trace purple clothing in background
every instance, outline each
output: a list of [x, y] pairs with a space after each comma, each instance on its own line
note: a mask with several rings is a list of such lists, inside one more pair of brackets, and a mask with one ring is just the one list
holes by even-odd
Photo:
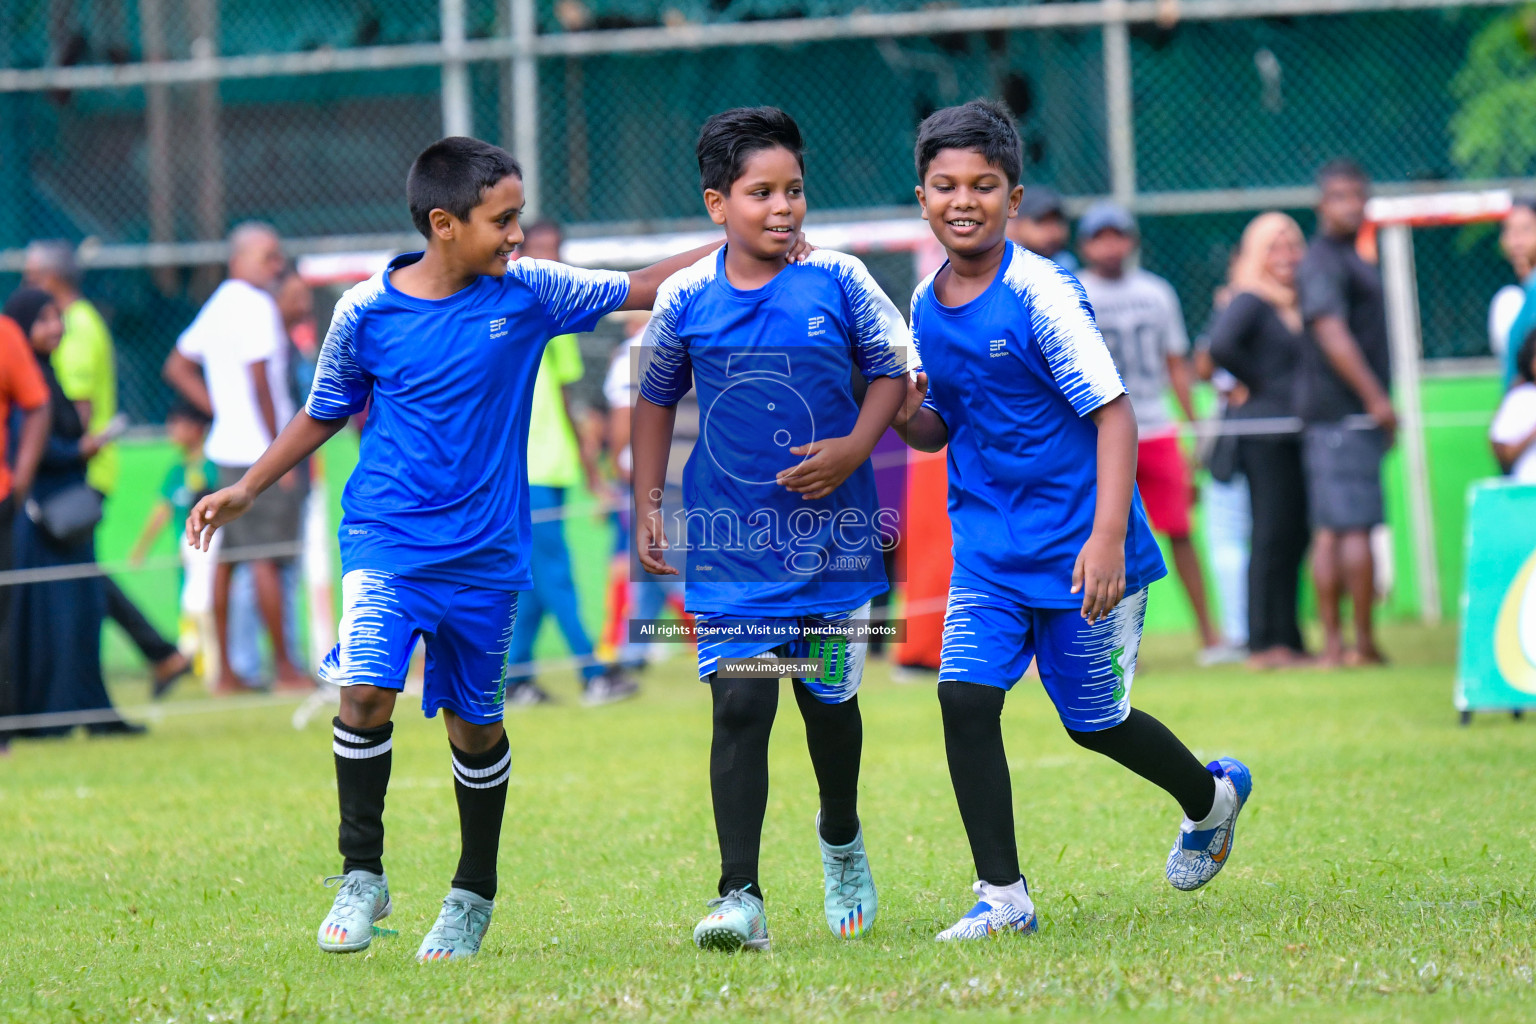
[[897, 527], [900, 535], [905, 536], [907, 468], [907, 446], [893, 428], [888, 428], [872, 451], [871, 459], [874, 466], [878, 507], [897, 509]]

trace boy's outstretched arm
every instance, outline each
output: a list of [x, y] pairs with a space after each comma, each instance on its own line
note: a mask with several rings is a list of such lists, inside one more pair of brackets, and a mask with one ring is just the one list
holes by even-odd
[[257, 496], [312, 454], [324, 443], [346, 426], [348, 418], [324, 420], [314, 418], [306, 410], [300, 410], [257, 461], [236, 484], [207, 495], [198, 502], [189, 515], [185, 528], [188, 544], [203, 551], [208, 549], [213, 532], [245, 512]]
[[656, 405], [642, 396], [638, 398], [632, 414], [631, 446], [633, 467], [632, 483], [635, 500], [634, 547], [642, 568], [655, 575], [677, 575], [679, 571], [666, 562], [664, 552], [667, 546], [661, 509], [667, 467], [676, 416], [676, 407]]
[[[628, 274], [630, 286], [628, 297], [619, 308], [623, 310], [649, 310], [653, 308], [660, 286], [672, 275], [692, 265], [720, 248], [724, 243], [723, 239], [674, 256], [637, 271], [633, 271]], [[796, 240], [786, 258], [791, 262], [801, 262], [815, 249], [806, 242], [804, 233], [797, 233]]]
[[807, 456], [802, 462], [780, 473], [776, 479], [779, 484], [809, 500], [824, 497], [834, 490], [868, 459], [875, 446], [902, 407], [907, 393], [907, 378], [903, 375], [899, 377], [882, 377], [870, 381], [854, 429], [846, 436], [821, 440], [790, 448], [792, 454]]
[[921, 407], [927, 395], [929, 383], [926, 373], [920, 371], [913, 377], [908, 377], [905, 398], [892, 421], [892, 426], [907, 444], [914, 449], [927, 452], [937, 452], [948, 443], [947, 425], [934, 409]]
[[1126, 586], [1124, 549], [1135, 479], [1137, 452], [1137, 428], [1129, 396], [1123, 393], [1089, 414], [1098, 428], [1096, 506], [1090, 537], [1080, 552], [1074, 567], [1071, 593], [1083, 593], [1082, 615], [1091, 625], [1106, 616], [1123, 598]]

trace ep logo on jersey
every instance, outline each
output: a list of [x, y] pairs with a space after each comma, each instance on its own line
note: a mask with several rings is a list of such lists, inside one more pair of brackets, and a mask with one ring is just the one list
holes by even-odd
[[808, 337], [814, 337], [821, 336], [826, 334], [825, 325], [826, 316], [815, 316], [808, 319]]
[[993, 339], [989, 341], [989, 353], [991, 358], [995, 358], [1007, 355], [1006, 347], [1007, 341], [1006, 337], [1000, 339]]
[[496, 339], [506, 336], [509, 332], [506, 328], [507, 317], [492, 319], [489, 324], [490, 332], [490, 339]]

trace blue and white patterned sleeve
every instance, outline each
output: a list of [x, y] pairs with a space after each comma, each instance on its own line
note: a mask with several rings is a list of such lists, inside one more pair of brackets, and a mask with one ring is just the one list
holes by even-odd
[[551, 335], [591, 331], [601, 317], [621, 306], [629, 294], [629, 276], [625, 272], [579, 268], [552, 261], [521, 258], [508, 264], [508, 275], [517, 277], [532, 289], [543, 307], [549, 322]]
[[318, 358], [314, 379], [304, 410], [317, 420], [337, 420], [356, 414], [364, 409], [372, 391], [372, 379], [360, 366], [357, 349], [359, 327], [364, 311], [385, 291], [381, 274], [347, 290], [337, 303]]
[[1094, 319], [1092, 308], [1080, 282], [1052, 261], [1017, 247], [1007, 271], [1007, 282], [1019, 298], [1024, 314], [1029, 318], [1032, 337], [1047, 362], [1057, 388], [1079, 416], [1086, 416], [1126, 391]]
[[691, 390], [693, 382], [691, 360], [686, 341], [681, 337], [680, 327], [688, 301], [713, 273], [714, 257], [711, 253], [707, 274], [701, 277], [699, 264], [672, 275], [660, 287], [655, 305], [641, 342], [648, 360], [639, 388], [640, 396], [655, 405], [667, 407], [675, 405]]
[[[910, 304], [910, 329], [913, 340], [912, 353], [908, 363], [908, 373], [914, 377], [918, 373], [924, 371], [918, 339], [920, 328], [920, 312], [924, 301], [930, 290], [937, 271], [931, 273], [915, 288]], [[921, 407], [939, 413], [935, 400], [935, 382], [930, 375], [928, 382], [928, 390]]]
[[912, 342], [912, 335], [896, 306], [886, 295], [861, 261], [852, 256], [829, 250], [816, 250], [807, 261], [812, 265], [824, 267], [833, 274], [843, 293], [849, 308], [856, 361], [866, 380], [905, 375]]
[[690, 301], [715, 278], [717, 263], [716, 253], [712, 252], [694, 264], [672, 275], [662, 283], [642, 343], [649, 358], [640, 386], [640, 396], [655, 405], [673, 406], [686, 395], [693, 385], [691, 360], [682, 328]]

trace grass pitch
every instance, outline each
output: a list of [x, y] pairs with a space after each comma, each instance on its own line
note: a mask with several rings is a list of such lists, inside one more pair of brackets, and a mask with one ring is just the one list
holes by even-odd
[[435, 914], [457, 855], [457, 823], [444, 733], [401, 704], [386, 825], [397, 937], [381, 938], [363, 955], [322, 955], [313, 934], [331, 899], [319, 881], [336, 870], [334, 785], [325, 715], [298, 733], [285, 706], [169, 716], [145, 739], [19, 743], [0, 765], [0, 1019], [22, 1021], [469, 1021], [673, 1018], [823, 1019], [886, 1012], [918, 1019], [1044, 1013], [1056, 1019], [1263, 1021], [1530, 1020], [1534, 1015], [1536, 724], [1487, 715], [1463, 730], [1450, 706], [1451, 632], [1398, 630], [1387, 635], [1398, 664], [1385, 670], [1269, 675], [1192, 668], [1182, 642], [1149, 640], [1135, 686], [1136, 704], [1165, 719], [1205, 757], [1231, 751], [1253, 767], [1256, 787], [1228, 870], [1199, 894], [1176, 893], [1161, 876], [1178, 811], [1162, 793], [1067, 740], [1038, 686], [1021, 685], [1005, 713], [1022, 852], [1043, 921], [1039, 936], [941, 947], [931, 937], [969, 907], [970, 860], [948, 783], [932, 686], [893, 684], [872, 664], [862, 700], [866, 733], [862, 816], [882, 897], [879, 924], [866, 941], [839, 943], [821, 921], [814, 785], [793, 700], [782, 697], [762, 866], [774, 951], [731, 957], [694, 950], [689, 931], [713, 892], [717, 866], [707, 788], [708, 701], [681, 658], [651, 672], [642, 700], [605, 709], [580, 708], [567, 678], [550, 678], [567, 703], [509, 717], [515, 768], [501, 854], [501, 895], [486, 946], [475, 962], [418, 967], [412, 954]]

